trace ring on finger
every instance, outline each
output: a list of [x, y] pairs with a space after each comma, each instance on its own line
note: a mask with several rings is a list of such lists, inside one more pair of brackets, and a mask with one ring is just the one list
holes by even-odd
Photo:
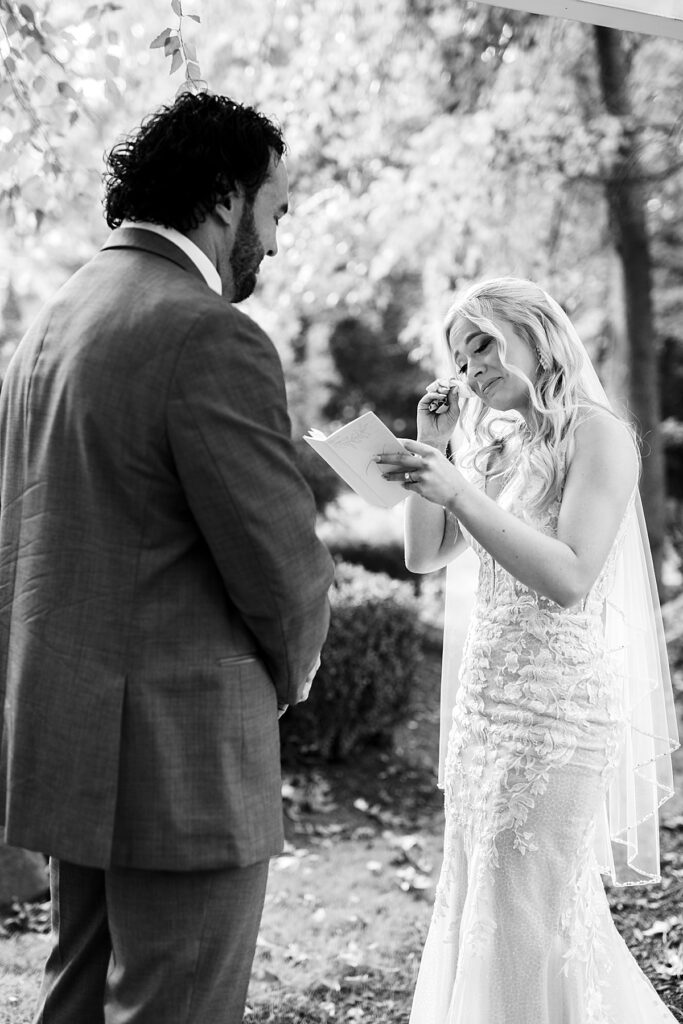
[[410, 472], [405, 472], [404, 477], [405, 482], [407, 483], [411, 483], [414, 481]]

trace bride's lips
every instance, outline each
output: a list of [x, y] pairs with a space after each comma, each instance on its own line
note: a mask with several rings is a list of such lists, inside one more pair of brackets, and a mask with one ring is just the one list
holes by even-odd
[[491, 388], [503, 379], [500, 377], [496, 377], [490, 381], [480, 388], [480, 392], [482, 395], [487, 395]]

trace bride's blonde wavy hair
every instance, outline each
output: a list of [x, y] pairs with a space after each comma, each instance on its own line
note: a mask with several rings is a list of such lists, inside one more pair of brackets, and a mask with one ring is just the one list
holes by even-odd
[[[467, 443], [463, 465], [471, 464], [486, 477], [504, 475], [517, 463], [521, 470], [516, 489], [523, 494], [526, 513], [541, 510], [560, 494], [565, 474], [566, 443], [578, 421], [591, 409], [602, 409], [614, 415], [611, 409], [599, 405], [588, 397], [581, 380], [584, 363], [583, 351], [574, 327], [558, 303], [533, 282], [511, 277], [502, 277], [474, 284], [455, 300], [444, 320], [445, 339], [452, 359], [451, 333], [457, 322], [466, 319], [495, 340], [502, 366], [526, 385], [531, 405], [526, 424], [520, 414], [501, 412], [489, 408], [473, 394], [461, 403], [461, 424]], [[506, 361], [506, 341], [498, 325], [502, 320], [535, 354], [538, 370], [534, 380]], [[495, 471], [488, 469], [492, 452], [501, 452], [501, 459]], [[456, 378], [462, 376], [456, 366]]]

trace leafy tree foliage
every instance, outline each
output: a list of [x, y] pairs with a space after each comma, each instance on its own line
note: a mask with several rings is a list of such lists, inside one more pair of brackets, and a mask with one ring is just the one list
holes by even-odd
[[[90, 146], [93, 132], [115, 108], [125, 107], [124, 96], [141, 37], [149, 31], [146, 27], [131, 37], [129, 15], [124, 26], [124, 7], [110, 0], [101, 0], [86, 7], [72, 0], [19, 3], [14, 0], [0, 0], [0, 58], [3, 74], [0, 83], [0, 207], [11, 229], [26, 234], [41, 226], [46, 217], [58, 218], [74, 194], [88, 195], [97, 190], [97, 179], [90, 167], [82, 167], [79, 139], [87, 138]], [[150, 44], [162, 48], [170, 60], [170, 74], [185, 69], [180, 89], [197, 89], [203, 84], [195, 44], [184, 31], [188, 22], [201, 22], [200, 14], [184, 13], [180, 0], [171, 0], [171, 14], [176, 18], [176, 28], [166, 27]], [[79, 131], [78, 124], [84, 120], [88, 124]]]
[[[64, 146], [76, 123], [86, 111], [83, 94], [74, 85], [76, 78], [71, 69], [80, 67], [83, 75], [90, 72], [92, 84], [106, 84], [108, 100], [113, 101], [119, 96], [115, 80], [119, 62], [116, 49], [120, 40], [117, 31], [106, 23], [117, 5], [109, 3], [88, 7], [84, 14], [72, 7], [72, 15], [54, 22], [32, 5], [0, 0], [0, 53], [2, 57], [3, 77], [0, 86], [0, 140], [3, 144], [0, 164], [3, 186], [0, 192], [0, 204], [7, 213], [10, 226], [24, 227], [22, 221], [15, 225], [17, 206], [32, 213], [39, 227], [49, 208], [56, 209], [55, 185], [66, 170]], [[80, 39], [87, 39], [100, 49], [96, 60], [87, 61]]]

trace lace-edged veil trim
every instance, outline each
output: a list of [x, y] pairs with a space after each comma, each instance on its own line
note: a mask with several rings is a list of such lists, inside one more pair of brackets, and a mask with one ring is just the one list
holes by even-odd
[[[637, 493], [625, 517], [623, 542], [615, 566], [614, 583], [607, 597], [605, 613], [605, 639], [617, 682], [622, 689], [625, 727], [596, 834], [595, 853], [602, 873], [609, 874], [614, 884], [622, 886], [660, 881], [659, 850], [659, 806], [674, 794], [671, 754], [679, 745], [675, 710], [662, 619], [641, 499]], [[462, 609], [461, 588], [457, 580], [457, 563], [449, 564], [447, 574], [441, 692], [441, 718], [439, 764], [439, 786], [443, 788], [445, 758], [458, 685], [458, 670], [461, 654], [453, 609]], [[571, 325], [571, 338], [584, 357], [582, 382], [589, 399], [608, 408], [612, 407], [580, 338]], [[548, 301], [565, 317], [557, 303], [548, 295]]]
[[619, 886], [660, 880], [658, 807], [674, 794], [671, 754], [678, 745], [677, 724], [662, 621], [641, 500], [638, 494], [629, 515], [612, 590], [607, 598], [605, 621], [606, 644], [613, 662], [617, 681], [622, 687], [627, 720], [619, 758], [608, 790], [603, 819], [596, 840], [596, 855], [601, 868]]

